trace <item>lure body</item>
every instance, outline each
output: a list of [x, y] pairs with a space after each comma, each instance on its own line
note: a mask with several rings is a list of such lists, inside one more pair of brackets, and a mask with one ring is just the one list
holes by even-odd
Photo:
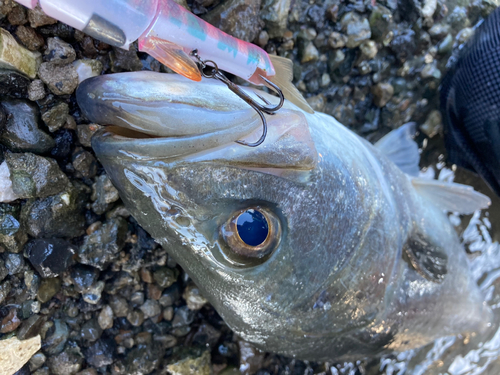
[[128, 49], [131, 43], [138, 39], [139, 50], [149, 54], [181, 75], [196, 81], [201, 81], [201, 76], [197, 66], [190, 55], [190, 51], [197, 50], [202, 59], [216, 61], [219, 68], [255, 84], [263, 84], [259, 76], [270, 77], [275, 75], [274, 67], [267, 53], [257, 46], [230, 36], [199, 18], [172, 0], [56, 0], [16, 0], [21, 4], [32, 9], [38, 4], [46, 14], [79, 30], [97, 39], [117, 47]]

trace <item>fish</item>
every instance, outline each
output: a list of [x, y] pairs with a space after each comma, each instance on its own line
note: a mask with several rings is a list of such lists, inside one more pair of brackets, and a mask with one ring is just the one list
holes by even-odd
[[[268, 117], [268, 135], [262, 146], [250, 149], [235, 142], [242, 137], [251, 138], [260, 136], [259, 118], [244, 102], [228, 92], [224, 85], [204, 80], [196, 84], [179, 76], [149, 72], [136, 72], [98, 76], [82, 82], [77, 90], [76, 97], [83, 114], [92, 122], [107, 126], [94, 133], [92, 147], [126, 206], [137, 221], [187, 273], [231, 329], [238, 335], [262, 350], [305, 360], [353, 360], [422, 346], [439, 337], [468, 332], [483, 332], [491, 326], [492, 315], [470, 271], [466, 254], [445, 212], [470, 213], [489, 206], [489, 198], [464, 185], [418, 178], [419, 149], [412, 137], [416, 124], [410, 123], [391, 132], [373, 146], [328, 115], [317, 112], [311, 115], [286, 100], [280, 112]], [[258, 90], [243, 88], [252, 98], [259, 94], [272, 104], [278, 99]]]
[[500, 22], [500, 8], [496, 8], [475, 31], [474, 34], [461, 51], [457, 60], [445, 75], [440, 88], [440, 108], [443, 120], [445, 145], [448, 153], [448, 161], [476, 173], [484, 180], [495, 194], [500, 196]]

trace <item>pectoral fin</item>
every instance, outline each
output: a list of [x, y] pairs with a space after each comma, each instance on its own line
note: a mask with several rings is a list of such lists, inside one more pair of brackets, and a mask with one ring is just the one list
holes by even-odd
[[427, 280], [439, 283], [443, 281], [447, 271], [448, 256], [443, 248], [435, 243], [432, 239], [417, 230], [414, 230], [403, 247], [404, 254], [411, 265], [417, 272]]

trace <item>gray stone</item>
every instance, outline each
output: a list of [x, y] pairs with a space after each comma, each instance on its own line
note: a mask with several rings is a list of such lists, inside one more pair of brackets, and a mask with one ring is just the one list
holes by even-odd
[[85, 199], [78, 190], [71, 186], [68, 190], [56, 195], [47, 198], [34, 201], [28, 201], [23, 207], [21, 213], [21, 223], [26, 226], [27, 233], [32, 236], [38, 238], [45, 237], [66, 237], [71, 238], [79, 236], [83, 234], [85, 230], [84, 204]]
[[81, 338], [85, 340], [90, 342], [94, 342], [98, 340], [101, 336], [102, 334], [102, 330], [97, 321], [97, 319], [92, 319], [85, 322], [82, 327], [80, 333]]
[[45, 198], [60, 193], [68, 188], [69, 180], [59, 167], [55, 160], [30, 153], [25, 153], [21, 154], [15, 153], [5, 154], [5, 160], [10, 171], [10, 178], [12, 182], [12, 188], [15, 194], [20, 198]]
[[113, 354], [115, 349], [115, 345], [113, 341], [109, 339], [103, 339], [98, 341], [92, 345], [84, 351], [87, 363], [96, 368], [100, 368], [105, 366], [110, 365], [114, 362], [114, 358]]
[[69, 329], [66, 323], [60, 319], [54, 319], [54, 327], [51, 333], [46, 335], [44, 342], [44, 352], [50, 356], [58, 354], [62, 352], [69, 337]]
[[118, 318], [127, 316], [129, 312], [129, 309], [127, 301], [122, 297], [114, 295], [112, 295], [109, 299], [109, 304], [113, 312], [114, 316], [118, 317]]
[[73, 255], [76, 253], [76, 249], [72, 244], [67, 241], [62, 239], [53, 238], [51, 239], [34, 239], [27, 244], [25, 250], [25, 254], [33, 266], [43, 278], [49, 278], [56, 277], [67, 269], [71, 263]]
[[195, 357], [190, 356], [182, 359], [174, 363], [167, 365], [167, 371], [172, 375], [189, 375], [193, 374], [206, 375], [211, 375], [212, 373], [210, 351], [205, 351], [201, 356]]
[[97, 283], [93, 285], [85, 291], [82, 295], [83, 300], [88, 303], [93, 305], [98, 304], [101, 298], [103, 290], [104, 290], [105, 284], [103, 281], [98, 281]]
[[11, 283], [7, 280], [0, 284], [0, 305], [4, 303], [4, 302], [8, 296], [12, 288], [12, 287]]
[[124, 245], [127, 231], [127, 222], [121, 218], [115, 218], [109, 220], [100, 228], [91, 234], [85, 237], [84, 242], [80, 248], [78, 253], [81, 263], [90, 265], [102, 270], [107, 267], [108, 264], [117, 258]]
[[62, 352], [56, 356], [53, 356], [48, 359], [47, 362], [49, 368], [54, 375], [73, 375], [80, 371], [84, 361], [84, 359], [78, 347], [69, 347]]
[[67, 95], [73, 93], [78, 85], [78, 75], [75, 68], [72, 64], [60, 66], [52, 62], [46, 62], [41, 64], [38, 73], [40, 78], [48, 87], [51, 92], [57, 95]]
[[287, 26], [288, 15], [290, 10], [291, 0], [264, 0], [262, 6], [260, 14], [266, 25], [266, 28], [270, 38], [282, 37], [286, 30]]
[[78, 60], [73, 63], [78, 75], [79, 79], [79, 83], [88, 78], [94, 77], [100, 75], [103, 69], [103, 64], [98, 60], [87, 59], [85, 60]]
[[102, 128], [102, 126], [95, 124], [90, 124], [88, 125], [77, 125], [77, 131], [78, 139], [83, 146], [91, 148], [91, 139], [94, 133], [98, 130]]
[[144, 313], [144, 317], [146, 318], [150, 318], [158, 315], [161, 313], [161, 309], [159, 303], [156, 301], [148, 299], [141, 307], [140, 305], [140, 310]]
[[394, 93], [394, 89], [392, 85], [388, 83], [378, 83], [378, 84], [372, 87], [371, 91], [374, 97], [373, 102], [374, 100], [374, 104], [380, 108], [384, 107], [392, 97]]
[[117, 189], [112, 185], [111, 181], [108, 176], [104, 174], [96, 178], [96, 182], [92, 186], [93, 191], [92, 193], [91, 200], [95, 202], [92, 203], [92, 208], [95, 213], [100, 215], [106, 212], [110, 207], [113, 203], [119, 200], [119, 195]]
[[114, 316], [112, 308], [108, 305], [104, 305], [102, 309], [98, 316], [98, 323], [100, 327], [104, 330], [109, 329], [113, 327], [113, 322]]
[[208, 303], [208, 301], [201, 293], [198, 287], [193, 283], [191, 283], [186, 286], [182, 296], [186, 302], [188, 308], [193, 311], [200, 310], [204, 305]]
[[[20, 222], [20, 213], [19, 206], [12, 206], [8, 204], [0, 204], [0, 246], [7, 251], [14, 253], [19, 253], [28, 239], [27, 235]], [[2, 279], [0, 269], [0, 280]]]
[[154, 369], [158, 367], [160, 360], [159, 354], [155, 352], [151, 346], [142, 345], [131, 350], [128, 354], [126, 358], [126, 362], [125, 367], [128, 374], [132, 375], [147, 374], [151, 373]]
[[362, 17], [357, 14], [353, 12], [349, 12], [344, 15], [341, 20], [341, 26], [343, 31], [347, 36], [348, 39], [346, 45], [349, 48], [354, 48], [359, 46], [363, 41], [371, 38], [371, 32], [370, 25], [367, 19]]
[[97, 161], [93, 155], [89, 152], [84, 150], [80, 150], [74, 154], [73, 153], [73, 157], [72, 164], [75, 169], [76, 173], [76, 177], [91, 178], [95, 177], [97, 173]]
[[24, 152], [45, 153], [55, 146], [55, 141], [46, 133], [39, 129], [40, 121], [39, 111], [37, 106], [27, 102], [19, 100], [4, 100], [1, 104], [8, 116], [5, 127], [0, 136], [0, 142], [14, 152]]
[[44, 83], [39, 79], [36, 79], [31, 82], [28, 88], [28, 98], [32, 101], [36, 101], [45, 98], [46, 94]]
[[154, 279], [159, 286], [163, 288], [167, 288], [173, 284], [177, 279], [178, 277], [178, 273], [177, 269], [173, 269], [166, 267], [162, 267], [158, 269], [153, 273], [153, 275]]
[[69, 105], [63, 102], [59, 102], [42, 113], [42, 119], [49, 129], [50, 132], [54, 132], [61, 128], [66, 122], [69, 114]]
[[25, 264], [23, 255], [22, 254], [8, 253], [3, 253], [2, 256], [3, 262], [4, 260], [4, 265], [7, 270], [9, 275], [14, 275], [22, 271]]
[[301, 64], [318, 61], [319, 57], [319, 52], [315, 46], [313, 42], [308, 42], [300, 52], [301, 52]]
[[47, 38], [47, 47], [44, 54], [46, 60], [58, 65], [65, 65], [71, 63], [75, 60], [76, 56], [75, 51], [71, 45], [67, 43], [56, 37], [54, 38]]

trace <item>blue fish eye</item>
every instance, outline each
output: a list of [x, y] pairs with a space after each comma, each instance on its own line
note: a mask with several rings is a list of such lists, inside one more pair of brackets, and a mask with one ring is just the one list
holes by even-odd
[[257, 246], [261, 244], [265, 241], [268, 236], [269, 232], [269, 227], [268, 222], [265, 216], [260, 212], [254, 209], [249, 209], [238, 216], [236, 223], [238, 234], [243, 242], [250, 246]]

